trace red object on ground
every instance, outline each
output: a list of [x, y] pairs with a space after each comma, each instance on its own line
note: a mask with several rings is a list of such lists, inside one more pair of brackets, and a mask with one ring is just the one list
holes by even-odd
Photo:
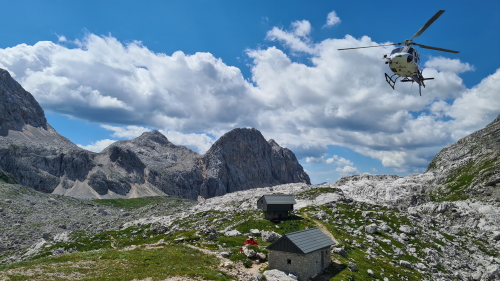
[[253, 240], [252, 238], [248, 238], [243, 244], [244, 245], [258, 245], [257, 241]]

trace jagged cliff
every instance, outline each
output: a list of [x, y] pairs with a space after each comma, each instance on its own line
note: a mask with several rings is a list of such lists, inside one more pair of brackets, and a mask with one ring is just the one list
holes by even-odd
[[490, 197], [496, 198], [500, 198], [500, 192], [498, 188], [500, 181], [500, 115], [484, 128], [473, 133], [446, 147], [437, 154], [428, 166], [427, 173], [433, 173], [436, 177], [436, 183], [442, 185], [442, 190], [435, 195], [441, 199], [465, 199], [470, 197], [474, 197], [486, 199]]
[[158, 131], [147, 132], [132, 141], [119, 141], [111, 145], [100, 153], [94, 153], [80, 148], [56, 132], [46, 121], [43, 110], [31, 94], [23, 89], [10, 75], [7, 71], [0, 69], [0, 167], [5, 175], [21, 184], [43, 192], [83, 198], [106, 198], [166, 195], [195, 199], [199, 196], [210, 197], [234, 191], [294, 182], [302, 182], [310, 184], [309, 178], [291, 151], [281, 147], [271, 139], [268, 143], [257, 129], [235, 129], [222, 136], [205, 155], [201, 155], [183, 146], [178, 146], [172, 143]]

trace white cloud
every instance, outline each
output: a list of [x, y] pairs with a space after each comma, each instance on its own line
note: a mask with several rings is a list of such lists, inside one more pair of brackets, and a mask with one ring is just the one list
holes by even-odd
[[89, 145], [83, 145], [77, 144], [77, 146], [87, 150], [99, 153], [100, 152], [107, 147], [115, 142], [116, 142], [116, 140], [106, 139], [102, 140], [101, 140], [94, 142], [93, 142]]
[[145, 127], [135, 126], [134, 125], [122, 127], [117, 126], [105, 125], [101, 125], [101, 127], [107, 130], [114, 131], [112, 135], [113, 137], [131, 139], [135, 138], [141, 135], [142, 133], [151, 131], [151, 129]]
[[325, 25], [323, 26], [326, 27], [330, 27], [335, 25], [341, 22], [340, 18], [339, 18], [334, 10], [327, 15], [327, 20]]
[[293, 34], [300, 37], [306, 37], [310, 34], [311, 30], [311, 26], [310, 22], [306, 20], [301, 20], [303, 21], [297, 21], [292, 23], [293, 30]]
[[332, 164], [338, 166], [353, 166], [354, 164], [353, 162], [337, 155], [335, 155], [331, 158], [329, 158], [325, 160], [325, 163], [330, 164]]
[[62, 36], [58, 36], [58, 41], [61, 42], [66, 42], [67, 40], [65, 36], [61, 35]]
[[160, 132], [164, 134], [171, 142], [177, 145], [182, 145], [188, 147], [197, 152], [201, 154], [205, 154], [208, 149], [213, 145], [214, 139], [207, 135], [203, 133], [199, 134], [194, 133], [184, 134], [179, 132], [173, 131], [166, 131], [160, 130]]
[[[250, 83], [244, 79], [239, 69], [229, 66], [209, 53], [185, 54], [179, 51], [170, 55], [153, 52], [139, 42], [124, 44], [112, 37], [101, 37], [89, 34], [72, 49], [50, 42], [39, 42], [32, 46], [24, 44], [0, 50], [0, 67], [7, 69], [24, 87], [32, 93], [45, 110], [103, 124], [123, 124], [120, 128], [109, 126], [115, 137], [131, 138], [150, 128], [161, 128], [173, 143], [189, 146], [200, 152], [206, 151], [215, 138], [235, 127], [256, 127], [265, 136], [292, 150], [299, 157], [308, 157], [305, 162], [327, 161], [320, 156], [325, 155], [328, 145], [346, 146], [361, 154], [378, 159], [386, 166], [408, 171], [421, 170], [440, 149], [473, 131], [482, 128], [499, 114], [500, 102], [500, 69], [472, 88], [467, 90], [458, 74], [474, 69], [468, 63], [445, 58], [432, 58], [424, 71], [424, 76], [436, 79], [427, 81], [420, 97], [416, 85], [398, 83], [395, 90], [388, 86], [383, 78], [383, 73], [390, 71], [379, 57], [393, 48], [386, 47], [338, 52], [338, 48], [377, 45], [391, 42], [375, 42], [369, 37], [355, 38], [351, 36], [314, 42], [310, 38], [312, 27], [308, 21], [296, 21], [288, 31], [275, 27], [267, 33], [267, 37], [308, 58], [309, 64], [298, 63], [279, 46], [247, 50], [252, 75]], [[344, 161], [338, 168], [346, 172], [352, 164]]]
[[342, 176], [350, 174], [357, 174], [359, 173], [357, 169], [357, 168], [350, 166], [343, 166], [345, 167], [340, 167], [335, 170], [337, 172]]
[[463, 63], [458, 59], [452, 59], [441, 57], [434, 57], [425, 63], [425, 66], [429, 68], [433, 68], [443, 72], [462, 73], [468, 71], [473, 71], [475, 70], [474, 66], [472, 66], [468, 63]]
[[227, 65], [209, 53], [198, 53], [187, 55], [179, 51], [171, 55], [154, 53], [139, 42], [132, 42], [126, 45], [111, 37], [100, 37], [89, 33], [83, 40], [75, 40], [77, 48], [70, 48], [50, 42], [39, 42], [32, 46], [23, 44], [10, 48], [0, 50], [0, 67], [8, 69], [12, 74], [26, 89], [32, 93], [44, 109], [95, 122], [166, 128], [179, 131], [201, 131], [216, 124], [228, 129], [234, 124], [245, 122], [244, 119], [255, 114], [255, 110], [260, 107], [252, 96], [253, 86], [243, 78], [240, 69]]
[[292, 23], [292, 31], [285, 31], [277, 27], [275, 27], [267, 33], [267, 39], [273, 41], [280, 41], [294, 51], [303, 52], [313, 54], [316, 52], [313, 47], [310, 43], [309, 35], [311, 31], [311, 24], [306, 20], [301, 21], [297, 21]]

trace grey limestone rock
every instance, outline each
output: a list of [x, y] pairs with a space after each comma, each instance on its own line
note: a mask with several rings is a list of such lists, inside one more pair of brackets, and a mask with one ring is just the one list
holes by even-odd
[[281, 235], [273, 231], [262, 231], [261, 234], [262, 240], [266, 242], [273, 242], [281, 238]]
[[414, 228], [407, 225], [403, 225], [399, 227], [399, 230], [403, 233], [409, 235], [415, 235], [416, 233]]
[[26, 125], [30, 125], [34, 127], [40, 127], [46, 130], [48, 130], [47, 122], [45, 118], [43, 110], [33, 96], [22, 88], [22, 86], [11, 77], [9, 72], [0, 68], [0, 136], [6, 136], [9, 130], [22, 131]]
[[305, 172], [291, 151], [278, 145], [271, 139], [268, 143], [257, 129], [236, 128], [220, 137], [200, 160], [200, 165], [203, 172], [203, 182], [200, 188], [200, 195], [206, 198], [222, 195], [226, 193], [254, 188], [270, 186], [294, 182], [302, 182], [310, 184], [309, 176]]
[[289, 276], [284, 272], [276, 269], [271, 269], [273, 270], [267, 270], [263, 272], [263, 274], [266, 278], [267, 281], [294, 281], [298, 280]]
[[218, 254], [222, 257], [227, 258], [231, 255], [231, 252], [227, 251], [222, 251], [224, 252], [221, 252]]
[[242, 236], [241, 232], [240, 232], [237, 230], [232, 230], [225, 232], [224, 235], [227, 236], [231, 237], [238, 236]]
[[347, 252], [344, 247], [340, 248], [339, 247], [336, 247], [332, 248], [331, 252], [334, 253], [335, 253], [342, 256], [343, 257], [347, 257]]
[[378, 228], [376, 224], [371, 224], [366, 226], [365, 227], [365, 232], [369, 234], [373, 234], [377, 232], [378, 230]]

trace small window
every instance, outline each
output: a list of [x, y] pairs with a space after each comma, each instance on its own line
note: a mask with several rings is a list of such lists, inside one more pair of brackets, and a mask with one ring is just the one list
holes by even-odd
[[291, 260], [289, 259], [287, 259], [287, 264], [290, 265], [291, 265]]
[[391, 54], [393, 54], [398, 53], [402, 51], [403, 47], [398, 47], [400, 48], [394, 48], [396, 49], [392, 50]]

